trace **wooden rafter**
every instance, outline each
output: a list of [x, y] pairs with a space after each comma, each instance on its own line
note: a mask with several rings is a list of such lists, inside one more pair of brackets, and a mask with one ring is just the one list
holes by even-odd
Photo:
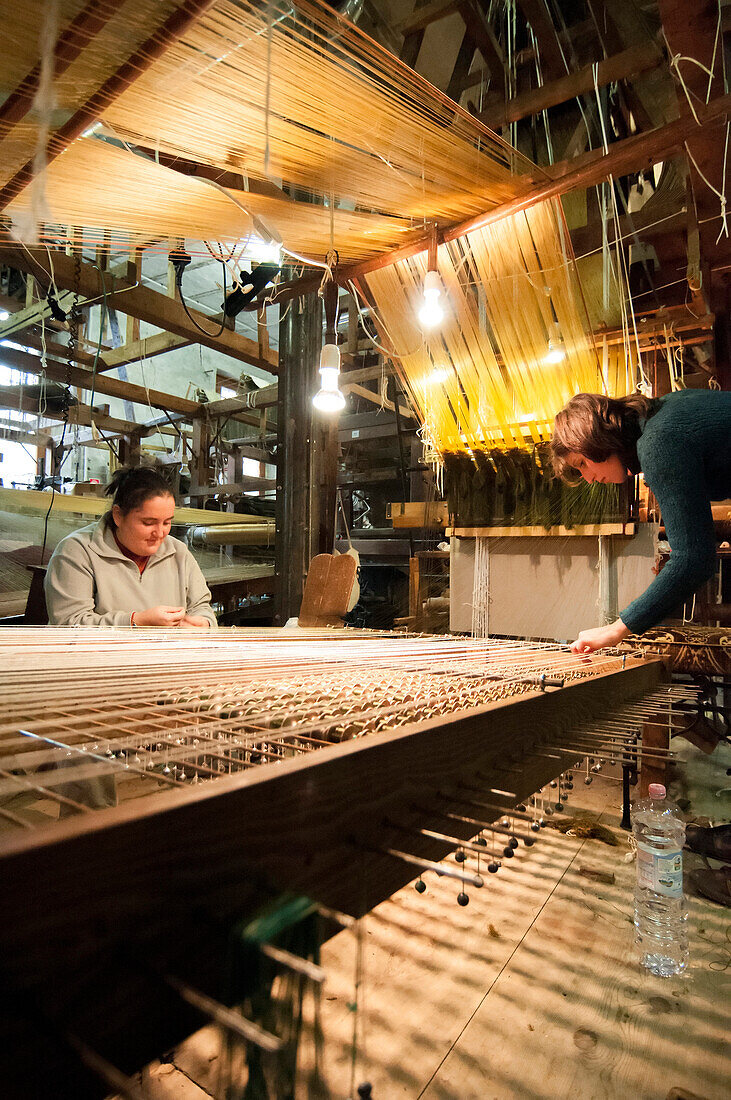
[[[47, 358], [45, 373], [50, 380], [67, 383], [73, 386], [105, 395], [194, 416], [199, 414], [200, 403], [121, 380], [105, 374], [95, 374], [90, 370]], [[39, 357], [12, 348], [2, 348], [0, 360], [7, 366], [29, 374], [40, 375], [44, 367]]]
[[461, 0], [458, 9], [466, 25], [466, 31], [483, 57], [494, 80], [501, 82], [506, 72], [507, 66], [505, 56], [493, 30], [476, 0]]
[[[109, 416], [107, 405], [102, 409], [79, 403], [70, 407], [67, 414], [69, 423], [89, 426], [93, 421], [98, 427], [122, 434], [127, 434], [136, 431], [138, 424]], [[12, 409], [22, 412], [38, 414], [42, 406], [39, 398], [29, 396], [26, 389], [19, 387], [0, 387], [0, 408]], [[64, 416], [58, 411], [47, 409], [43, 414], [47, 419], [63, 420]]]
[[593, 93], [595, 87], [603, 87], [611, 83], [630, 78], [655, 68], [663, 61], [664, 54], [661, 47], [653, 43], [641, 46], [635, 46], [593, 65], [589, 65], [516, 97], [504, 104], [491, 107], [477, 115], [480, 121], [495, 130], [526, 117], [538, 114], [542, 111], [586, 93]]
[[417, 31], [421, 30], [453, 13], [458, 7], [459, 0], [430, 0], [432, 1], [416, 8], [411, 15], [396, 24], [395, 29], [405, 37]]
[[[603, 51], [607, 57], [615, 55], [625, 49], [628, 43], [620, 32], [613, 16], [614, 5], [604, 0], [587, 0]], [[657, 124], [657, 118], [653, 121], [641, 97], [629, 82], [621, 82], [620, 87], [620, 103], [623, 108], [626, 123], [629, 133], [631, 115], [637, 127], [647, 131]], [[637, 29], [634, 44], [638, 44], [644, 37], [640, 20], [635, 20]]]
[[[277, 384], [256, 391], [262, 397], [248, 402], [240, 400], [229, 407], [221, 406], [221, 402], [199, 402], [146, 387], [107, 375], [46, 358], [45, 376], [52, 381], [65, 383], [86, 391], [137, 403], [185, 417], [189, 422], [201, 417], [227, 416], [241, 423], [256, 427], [260, 425], [260, 417], [247, 409], [267, 407], [276, 404]], [[6, 365], [31, 375], [40, 376], [44, 372], [40, 358], [16, 349], [2, 349], [0, 360]], [[161, 423], [170, 419], [165, 415]]]
[[566, 73], [567, 67], [562, 52], [556, 28], [550, 16], [545, 0], [517, 0], [519, 6], [532, 29], [538, 46], [542, 70], [544, 78], [555, 79]]
[[[715, 55], [715, 67], [712, 82], [704, 70], [713, 68], [718, 16], [717, 4], [708, 0], [698, 5], [692, 20], [688, 18], [687, 4], [674, 0], [659, 0], [659, 9], [670, 51], [675, 55], [681, 55], [678, 65], [687, 93], [678, 81], [676, 92], [681, 117], [692, 117], [691, 101], [694, 106], [704, 103], [710, 86], [711, 94], [722, 85], [722, 54], [724, 45], [721, 37]], [[690, 200], [697, 226], [701, 269], [716, 251], [716, 241], [721, 225], [719, 218], [720, 201], [705, 181], [709, 182], [719, 193], [724, 191], [725, 135], [697, 130], [688, 135], [686, 144], [691, 185]]]

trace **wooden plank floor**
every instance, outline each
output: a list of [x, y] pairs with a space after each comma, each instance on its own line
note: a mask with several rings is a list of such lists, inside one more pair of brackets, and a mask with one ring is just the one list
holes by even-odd
[[[687, 977], [663, 980], [642, 972], [633, 953], [632, 900], [635, 864], [624, 862], [628, 839], [618, 828], [619, 784], [599, 777], [589, 789], [577, 778], [570, 811], [587, 810], [614, 829], [621, 847], [544, 830], [534, 848], [523, 848], [494, 877], [486, 874], [483, 890], [470, 890], [469, 906], [456, 905], [457, 883], [427, 875], [428, 892], [420, 897], [410, 885], [380, 906], [362, 922], [363, 977], [357, 1015], [352, 1010], [355, 994], [356, 933], [347, 929], [325, 946], [323, 962], [328, 974], [321, 1005], [325, 1041], [325, 1078], [336, 1100], [356, 1095], [353, 1082], [371, 1081], [374, 1100], [509, 1100], [542, 1100], [567, 1095], [589, 1100], [662, 1100], [672, 1094], [720, 1100], [731, 1095], [731, 1049], [728, 1043], [731, 969], [728, 909], [689, 896], [691, 964]], [[143, 1076], [150, 1100], [197, 1100], [217, 1093], [218, 1046], [214, 1030], [206, 1027], [178, 1049], [171, 1064], [153, 1067]], [[679, 773], [678, 790], [721, 818], [724, 804], [713, 792], [726, 783], [731, 751], [721, 746], [711, 760], [688, 748], [688, 766]], [[614, 885], [599, 884], [578, 873], [582, 866], [615, 873]], [[350, 1077], [353, 1024], [357, 1025], [359, 1053], [355, 1076]], [[312, 1065], [312, 1043], [304, 1042], [304, 1065]], [[698, 858], [688, 854], [686, 868], [698, 865]]]

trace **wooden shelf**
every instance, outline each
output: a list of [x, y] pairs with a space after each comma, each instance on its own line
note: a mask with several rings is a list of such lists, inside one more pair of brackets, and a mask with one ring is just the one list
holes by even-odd
[[433, 501], [429, 502], [390, 502], [387, 506], [387, 517], [391, 519], [394, 528], [432, 528], [437, 529], [445, 527], [448, 522], [448, 507], [446, 501]]
[[463, 538], [489, 537], [494, 538], [517, 537], [586, 537], [613, 536], [632, 537], [636, 532], [636, 523], [605, 523], [601, 524], [578, 525], [572, 528], [557, 526], [547, 528], [540, 526], [478, 527], [461, 528], [461, 527], [446, 528], [445, 535]]

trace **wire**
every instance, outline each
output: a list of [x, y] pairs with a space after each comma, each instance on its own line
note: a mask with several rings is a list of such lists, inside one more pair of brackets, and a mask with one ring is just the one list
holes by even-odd
[[99, 336], [92, 368], [92, 381], [89, 403], [93, 419], [93, 408], [95, 393], [96, 372], [101, 351], [104, 329], [108, 312], [107, 301], [106, 280], [99, 264], [93, 264], [99, 273], [103, 292], [103, 298], [99, 324]]
[[[182, 285], [182, 270], [176, 278], [176, 281], [181, 303], [188, 318], [200, 332], [210, 338], [217, 338], [222, 334], [226, 326], [226, 322], [227, 318], [224, 310], [220, 327], [217, 333], [212, 333], [203, 328], [195, 319], [190, 312], [187, 305], [183, 294]], [[224, 304], [226, 297], [226, 274], [227, 268], [225, 262], [220, 261], [223, 269], [223, 286]]]
[[[52, 490], [50, 503], [45, 516], [44, 525], [44, 530], [41, 554], [40, 559], [40, 565], [44, 564], [48, 527], [48, 523], [51, 511], [53, 507], [56, 489], [55, 486], [56, 474], [52, 474], [52, 479], [51, 486]], [[58, 447], [62, 451], [66, 432], [68, 425], [68, 420], [64, 420], [61, 438]], [[61, 466], [63, 461], [63, 458], [58, 468], [58, 475], [60, 475]]]

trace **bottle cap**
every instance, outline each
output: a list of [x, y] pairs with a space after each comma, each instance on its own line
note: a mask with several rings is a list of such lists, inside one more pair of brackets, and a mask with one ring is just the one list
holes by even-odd
[[651, 783], [648, 788], [648, 794], [651, 799], [664, 799], [666, 795], [666, 789], [664, 785], [657, 783]]

